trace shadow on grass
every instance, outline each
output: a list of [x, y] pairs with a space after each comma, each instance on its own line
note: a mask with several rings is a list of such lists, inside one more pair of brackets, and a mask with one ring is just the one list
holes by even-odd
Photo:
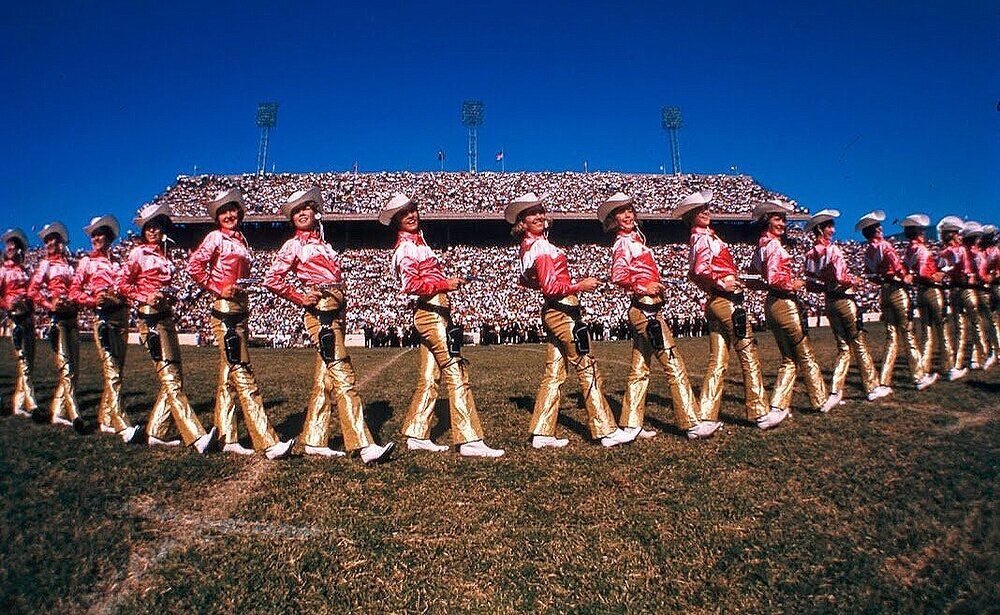
[[974, 380], [968, 380], [967, 385], [973, 388], [989, 393], [1000, 393], [1000, 383], [990, 382], [985, 382]]
[[376, 441], [383, 442], [385, 441], [381, 434], [385, 424], [393, 417], [394, 413], [392, 405], [387, 400], [378, 400], [370, 402], [365, 405], [365, 418], [369, 429]]
[[[557, 420], [557, 424], [570, 431], [578, 435], [585, 440], [589, 441], [591, 438], [590, 430], [582, 423], [572, 418], [566, 416], [564, 413], [560, 412]], [[515, 405], [518, 409], [532, 415], [534, 408], [534, 398], [523, 396], [509, 397], [509, 401]], [[578, 403], [578, 407], [582, 406], [582, 397], [577, 393], [574, 397]]]

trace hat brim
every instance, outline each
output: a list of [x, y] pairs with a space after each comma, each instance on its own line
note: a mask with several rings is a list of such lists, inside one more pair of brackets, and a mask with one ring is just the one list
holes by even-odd
[[506, 221], [510, 224], [516, 224], [520, 216], [523, 212], [538, 206], [544, 206], [541, 200], [533, 202], [519, 202], [509, 204], [505, 210], [504, 215]]
[[605, 230], [609, 230], [607, 228], [609, 218], [624, 208], [634, 206], [634, 199], [629, 199], [625, 201], [608, 201], [601, 204], [598, 208], [596, 215], [597, 219], [605, 224]]
[[829, 221], [838, 219], [837, 217], [830, 215], [821, 215], [809, 220], [805, 225], [803, 230], [808, 233], [814, 228]]
[[109, 229], [116, 238], [120, 235], [120, 228], [116, 219], [111, 216], [107, 215], [101, 217], [95, 222], [84, 227], [83, 230], [88, 236], [92, 236], [97, 230], [103, 227]]
[[378, 221], [383, 225], [390, 226], [394, 217], [402, 210], [415, 205], [411, 202], [391, 208], [386, 208], [379, 212]]
[[674, 209], [671, 213], [672, 216], [679, 219], [685, 217], [693, 212], [700, 209], [709, 207], [712, 203], [708, 202], [702, 202], [700, 203], [691, 203], [680, 205]]

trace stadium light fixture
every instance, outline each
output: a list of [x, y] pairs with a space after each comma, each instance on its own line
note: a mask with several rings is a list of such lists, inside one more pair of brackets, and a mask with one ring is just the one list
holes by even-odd
[[679, 107], [663, 107], [661, 111], [661, 127], [668, 132], [671, 157], [672, 166], [674, 175], [679, 175], [681, 172], [679, 146], [677, 132], [682, 126], [681, 112]]
[[477, 128], [483, 124], [484, 120], [485, 104], [479, 100], [464, 100], [462, 106], [462, 110], [461, 117], [462, 123], [468, 130], [468, 154], [469, 172], [473, 173], [477, 172], [478, 166], [478, 139]]
[[271, 129], [275, 127], [277, 122], [277, 117], [278, 103], [274, 102], [263, 102], [258, 104], [256, 116], [256, 124], [260, 130], [259, 144], [257, 158], [257, 173], [262, 176], [266, 171], [267, 157], [269, 145], [270, 133]]

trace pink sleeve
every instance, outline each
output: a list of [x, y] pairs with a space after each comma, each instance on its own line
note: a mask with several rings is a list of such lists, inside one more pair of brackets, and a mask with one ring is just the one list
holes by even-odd
[[29, 282], [27, 293], [34, 303], [47, 310], [51, 310], [52, 306], [43, 292], [45, 281], [47, 276], [48, 262], [43, 260], [39, 265]]
[[713, 285], [717, 285], [717, 281], [712, 278], [711, 271], [711, 264], [712, 256], [709, 237], [706, 235], [698, 235], [691, 246], [690, 256], [689, 277], [696, 282], [700, 282], [703, 287], [708, 287]]
[[764, 248], [765, 268], [765, 277], [769, 285], [777, 289], [791, 291], [792, 289], [791, 278], [787, 267], [782, 267], [782, 257], [780, 251], [781, 247], [779, 241], [772, 241]]
[[829, 263], [832, 269], [836, 281], [842, 285], [847, 286], [853, 286], [849, 269], [846, 261], [841, 250], [837, 249], [828, 249]]
[[576, 284], [568, 283], [558, 276], [553, 258], [547, 254], [540, 254], [535, 260], [534, 266], [537, 273], [541, 292], [547, 297], [561, 298], [578, 292], [579, 288]]
[[404, 248], [398, 262], [399, 275], [401, 280], [403, 293], [421, 296], [427, 296], [448, 291], [447, 279], [426, 279], [421, 274], [420, 264], [408, 248]]
[[218, 233], [213, 231], [207, 235], [197, 249], [190, 255], [187, 266], [187, 271], [195, 283], [204, 288], [205, 288], [209, 280], [209, 270], [217, 255], [219, 247]]
[[87, 293], [84, 288], [87, 280], [90, 275], [89, 266], [91, 261], [88, 257], [84, 257], [78, 264], [74, 273], [69, 291], [69, 299], [84, 307], [92, 308], [96, 307], [96, 300]]
[[287, 279], [287, 275], [295, 270], [298, 259], [295, 241], [289, 239], [276, 254], [265, 276], [263, 284], [267, 289], [284, 298], [289, 300], [298, 305], [303, 305], [305, 298]]
[[631, 282], [631, 277], [629, 274], [629, 261], [624, 241], [620, 241], [615, 244], [612, 253], [611, 280], [613, 283], [630, 291], [635, 292], [634, 286]]

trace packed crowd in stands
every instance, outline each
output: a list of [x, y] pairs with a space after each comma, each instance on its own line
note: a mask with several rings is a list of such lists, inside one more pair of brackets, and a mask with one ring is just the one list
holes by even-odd
[[[529, 191], [549, 195], [545, 205], [553, 212], [591, 212], [610, 194], [621, 191], [634, 197], [638, 212], [668, 212], [685, 196], [697, 190], [712, 189], [715, 195], [714, 206], [719, 213], [748, 213], [754, 201], [786, 197], [762, 187], [751, 177], [743, 175], [659, 175], [649, 174], [549, 172], [517, 173], [415, 173], [403, 172], [351, 173], [332, 173], [213, 175], [181, 176], [152, 202], [168, 204], [174, 216], [205, 216], [204, 203], [221, 190], [236, 187], [241, 189], [247, 202], [249, 215], [275, 215], [286, 197], [297, 190], [320, 186], [327, 209], [330, 214], [376, 214], [395, 191], [403, 192], [418, 202], [425, 213], [500, 213], [512, 198]], [[796, 211], [805, 211], [796, 205]]]
[[[540, 342], [540, 295], [518, 285], [519, 268], [516, 246], [480, 247], [457, 245], [439, 249], [446, 272], [470, 279], [469, 285], [451, 295], [454, 317], [484, 344]], [[348, 333], [364, 334], [366, 346], [407, 346], [416, 344], [408, 296], [400, 295], [398, 282], [390, 268], [391, 251], [380, 249], [347, 250], [341, 254], [349, 302]], [[703, 314], [704, 294], [686, 279], [688, 248], [686, 244], [652, 245], [665, 280], [669, 322], [679, 337], [707, 334]], [[248, 325], [252, 336], [261, 344], [284, 347], [309, 345], [301, 317], [301, 309], [256, 285], [250, 286], [252, 316]], [[209, 297], [200, 292], [185, 272], [188, 249], [174, 249], [171, 254], [177, 270], [175, 317], [179, 333], [195, 333], [200, 344], [213, 341], [208, 325]], [[623, 320], [628, 301], [626, 293], [607, 282], [598, 292], [582, 295], [582, 301], [598, 340], [626, 339], [629, 334]], [[571, 270], [576, 277], [592, 276], [606, 281], [610, 274], [610, 249], [608, 245], [582, 244], [567, 247]], [[261, 280], [275, 253], [270, 251], [254, 251], [252, 279]], [[763, 293], [749, 293], [748, 315], [759, 326], [763, 326]], [[862, 270], [863, 243], [842, 243], [854, 271]], [[799, 230], [790, 232], [796, 264], [800, 266], [809, 243]], [[754, 246], [735, 243], [731, 248], [739, 266], [746, 268]], [[877, 288], [872, 286], [861, 292], [861, 305], [867, 312], [877, 309]], [[802, 292], [812, 317], [822, 312], [822, 296]], [[131, 246], [129, 238], [115, 245], [115, 254], [122, 259]], [[81, 329], [89, 329], [92, 322], [90, 313], [81, 313]], [[34, 250], [27, 262], [33, 268], [42, 251]]]

